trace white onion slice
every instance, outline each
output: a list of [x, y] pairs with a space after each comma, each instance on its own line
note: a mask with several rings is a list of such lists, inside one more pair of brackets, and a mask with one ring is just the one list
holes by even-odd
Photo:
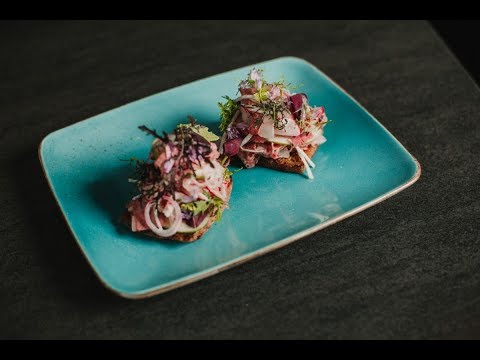
[[181, 217], [181, 211], [180, 207], [177, 202], [170, 198], [166, 200], [173, 205], [174, 211], [172, 215], [172, 225], [167, 229], [164, 230], [158, 217], [158, 212], [156, 208], [154, 211], [154, 217], [156, 224], [152, 223], [150, 211], [155, 202], [150, 202], [146, 205], [144, 213], [145, 220], [150, 230], [156, 234], [162, 237], [168, 237], [174, 235], [177, 231], [179, 227], [182, 220]]
[[239, 115], [240, 114], [240, 110], [237, 110], [233, 117], [232, 118], [230, 123], [234, 122]]
[[290, 156], [290, 150], [286, 147], [285, 147], [281, 149], [278, 154], [277, 158], [289, 158]]
[[299, 147], [297, 146], [295, 147], [300, 157], [303, 157], [306, 161], [310, 167], [315, 168], [315, 164], [314, 163], [306, 153]]
[[261, 108], [257, 106], [247, 105], [242, 105], [242, 107], [253, 113], [258, 113], [262, 114], [265, 112]]
[[245, 149], [243, 146], [248, 143], [253, 136], [252, 134], [248, 134], [243, 140], [241, 144], [240, 145], [240, 149], [245, 152], [254, 153], [261, 153], [265, 152], [265, 149], [254, 150], [252, 149]]
[[266, 151], [263, 149], [256, 150], [250, 149], [249, 149], [241, 148], [242, 151], [252, 153], [263, 153]]
[[224, 151], [223, 146], [225, 142], [227, 135], [227, 134], [228, 133], [224, 132], [220, 140], [219, 148], [218, 150], [220, 154], [223, 154]]
[[250, 141], [253, 136], [252, 134], [248, 134], [242, 141], [240, 145], [240, 147], [242, 147], [247, 143]]
[[299, 154], [300, 158], [303, 163], [306, 170], [307, 171], [307, 175], [309, 179], [313, 179], [314, 177], [312, 171], [311, 171], [309, 166], [304, 157], [300, 155], [300, 152]]
[[239, 97], [234, 100], [234, 102], [239, 102], [245, 99], [253, 99], [254, 97], [254, 95], [243, 95]]
[[[233, 117], [231, 119], [227, 127], [228, 128], [236, 119], [240, 113], [240, 110], [237, 110]], [[220, 144], [223, 145], [223, 143]], [[225, 133], [224, 134], [225, 136]]]
[[291, 143], [290, 139], [286, 137], [282, 136], [274, 136], [270, 138], [266, 138], [266, 140], [268, 140], [270, 142], [281, 145], [290, 145]]
[[313, 144], [320, 145], [326, 142], [328, 140], [322, 135], [318, 135], [318, 136], [312, 139], [308, 144]]

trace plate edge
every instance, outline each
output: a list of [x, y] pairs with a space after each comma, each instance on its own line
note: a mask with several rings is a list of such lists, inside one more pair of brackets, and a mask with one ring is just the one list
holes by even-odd
[[169, 88], [165, 89], [125, 103], [123, 103], [117, 106], [94, 115], [88, 117], [81, 120], [76, 121], [71, 124], [65, 126], [54, 130], [47, 134], [42, 140], [39, 146], [42, 144], [45, 139], [54, 134], [61, 131], [77, 125], [83, 123], [93, 120], [93, 119], [119, 109], [130, 105], [137, 102], [145, 100], [163, 93], [171, 91], [202, 81], [219, 76], [221, 76], [241, 69], [250, 67], [255, 66], [259, 64], [263, 64], [277, 61], [281, 60], [285, 60], [292, 59], [292, 60], [305, 62], [311, 66], [316, 67], [310, 63], [306, 60], [299, 57], [291, 56], [281, 56], [278, 57], [251, 64], [228, 70], [201, 78]]
[[302, 58], [294, 56], [281, 56], [255, 64], [251, 64], [195, 80], [160, 92], [164, 92], [192, 84], [192, 83], [228, 73], [245, 67], [267, 63], [282, 60], [291, 60], [303, 63], [312, 68], [326, 78], [370, 116], [413, 160], [416, 167], [414, 175], [403, 184], [380, 196], [335, 218], [315, 226], [311, 227], [289, 237], [280, 240], [267, 246], [226, 263], [203, 271], [194, 275], [187, 276], [180, 280], [175, 280], [150, 290], [135, 292], [124, 292], [116, 289], [109, 285], [102, 277], [83, 249], [79, 240], [70, 225], [57, 196], [54, 190], [42, 157], [42, 147], [47, 139], [52, 135], [62, 130], [83, 122], [90, 120], [96, 117], [132, 103], [143, 100], [158, 94], [156, 93], [133, 101], [53, 131], [45, 136], [41, 141], [37, 150], [39, 159], [45, 178], [63, 217], [67, 226], [82, 254], [103, 286], [113, 293], [121, 297], [129, 299], [142, 299], [152, 297], [206, 278], [212, 276], [292, 243], [378, 204], [402, 191], [412, 185], [420, 178], [421, 172], [421, 166], [417, 159], [413, 156], [397, 138], [366, 109], [342, 87], [326, 74], [310, 62]]
[[60, 203], [56, 193], [53, 187], [49, 176], [43, 160], [42, 152], [42, 148], [44, 143], [49, 136], [59, 130], [57, 130], [48, 134], [43, 138], [38, 146], [37, 153], [45, 179], [47, 180], [48, 187], [53, 195], [55, 202], [69, 231], [74, 239], [76, 244], [87, 263], [93, 271], [93, 272], [103, 286], [105, 288], [116, 295], [126, 298], [120, 292], [109, 285], [102, 277], [95, 266], [90, 260], [73, 230], [70, 224]]
[[318, 225], [314, 226], [296, 234], [278, 241], [261, 249], [255, 251], [242, 257], [235, 259], [220, 266], [209, 269], [196, 275], [186, 277], [182, 280], [170, 282], [153, 290], [141, 292], [124, 292], [116, 289], [111, 286], [104, 280], [88, 257], [81, 245], [76, 235], [70, 225], [60, 204], [46, 171], [41, 152], [43, 143], [45, 137], [39, 145], [38, 150], [38, 154], [43, 172], [56, 203], [68, 228], [88, 265], [89, 264], [95, 275], [103, 286], [112, 293], [123, 298], [134, 300], [149, 298], [175, 289], [212, 276], [229, 269], [281, 248], [343, 220], [378, 204], [397, 194], [415, 183], [421, 177], [421, 166], [417, 159], [412, 156], [416, 166], [416, 170], [413, 176], [403, 184], [392, 190], [376, 198], [337, 217]]
[[132, 299], [141, 299], [154, 296], [214, 275], [220, 272], [241, 264], [270, 252], [278, 249], [303, 238], [354, 215], [378, 204], [404, 190], [415, 183], [421, 177], [421, 166], [419, 162], [391, 132], [372, 114], [341, 86], [329, 76], [317, 67], [308, 61], [302, 58], [294, 56], [283, 56], [262, 62], [263, 63], [281, 60], [291, 60], [305, 64], [326, 78], [371, 117], [412, 159], [415, 165], [415, 172], [411, 178], [401, 185], [380, 196], [333, 219], [305, 230], [248, 254], [217, 267], [215, 267], [200, 273], [196, 276], [192, 275], [180, 280], [168, 283], [153, 290], [141, 292], [129, 293], [122, 292], [117, 294], [125, 298]]
[[397, 194], [414, 184], [421, 177], [421, 166], [417, 159], [411, 156], [416, 166], [416, 170], [413, 176], [403, 184], [384, 194], [335, 218], [315, 226], [311, 227], [291, 236], [278, 241], [272, 244], [236, 259], [230, 261], [220, 266], [214, 267], [198, 274], [185, 277], [183, 280], [173, 281], [155, 289], [143, 292], [119, 292], [113, 289], [114, 293], [124, 298], [135, 300], [149, 298], [175, 289], [192, 283], [217, 274], [224, 271], [283, 247], [317, 232], [321, 230], [378, 204]]

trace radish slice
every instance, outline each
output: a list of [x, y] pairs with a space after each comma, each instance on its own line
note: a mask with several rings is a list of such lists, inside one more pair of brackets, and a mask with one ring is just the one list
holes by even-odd
[[274, 123], [273, 119], [269, 116], [264, 116], [262, 123], [258, 130], [258, 135], [266, 139], [268, 139], [274, 137]]
[[327, 141], [326, 140], [326, 139], [323, 135], [323, 128], [317, 129], [319, 128], [310, 128], [309, 130], [312, 134], [312, 135], [311, 139], [305, 142], [305, 144], [315, 144], [320, 145]]
[[281, 129], [275, 129], [274, 133], [276, 135], [289, 136], [294, 137], [300, 135], [301, 131], [299, 127], [296, 123], [293, 117], [289, 112], [283, 119], [286, 123], [284, 127]]

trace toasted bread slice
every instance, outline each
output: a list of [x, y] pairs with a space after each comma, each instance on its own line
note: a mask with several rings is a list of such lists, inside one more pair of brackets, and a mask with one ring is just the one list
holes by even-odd
[[[264, 167], [278, 170], [288, 172], [298, 173], [302, 173], [305, 171], [305, 167], [300, 157], [295, 149], [292, 149], [290, 158], [281, 158], [275, 159], [263, 157], [259, 157], [258, 165]], [[312, 158], [318, 147], [318, 145], [310, 145], [303, 151], [311, 158]]]
[[[168, 238], [169, 239], [177, 241], [186, 243], [195, 241], [201, 238], [209, 229], [215, 221], [216, 213], [211, 214], [208, 223], [204, 227], [193, 233], [177, 233]], [[131, 216], [129, 212], [125, 211], [120, 220], [124, 224], [131, 229]], [[139, 233], [152, 237], [162, 239], [166, 239], [166, 238], [160, 237], [150, 230], [140, 231]], [[233, 185], [233, 178], [227, 189], [227, 203], [230, 197]]]

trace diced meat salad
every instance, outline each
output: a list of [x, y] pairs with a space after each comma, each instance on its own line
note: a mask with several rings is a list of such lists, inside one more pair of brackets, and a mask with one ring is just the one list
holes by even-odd
[[263, 71], [253, 68], [249, 73], [247, 79], [240, 82], [238, 89], [238, 97], [233, 99], [225, 95], [226, 102], [220, 103], [220, 129], [223, 133], [221, 138], [209, 131], [207, 127], [200, 125], [190, 116], [190, 124], [179, 124], [171, 135], [164, 132], [160, 136], [156, 131], [143, 126], [138, 128], [154, 138], [147, 160], [130, 159], [135, 166], [135, 174], [129, 181], [135, 184], [138, 192], [129, 202], [123, 218], [133, 232], [146, 232], [157, 237], [189, 242], [200, 238], [215, 220], [219, 220], [223, 211], [227, 207], [232, 187], [232, 173], [227, 167], [231, 159], [236, 158], [247, 168], [255, 167], [263, 157], [260, 165], [293, 172], [305, 172], [309, 178], [314, 179], [310, 168], [316, 167], [311, 158], [319, 145], [326, 141], [323, 131], [324, 127], [329, 121], [322, 106], [316, 107], [310, 105], [306, 94], [291, 92], [292, 87], [284, 81], [269, 83], [263, 78]]
[[235, 99], [225, 96], [226, 101], [219, 104], [221, 111], [221, 123], [220, 128], [223, 132], [219, 151], [231, 157], [238, 157], [247, 169], [256, 165], [260, 157], [275, 159], [289, 158], [293, 150], [297, 152], [304, 165], [308, 178], [314, 178], [310, 168], [316, 166], [305, 151], [309, 146], [318, 146], [326, 141], [323, 135], [323, 129], [328, 120], [323, 107], [313, 107], [309, 105], [307, 95], [303, 93], [291, 93], [284, 81], [269, 83], [265, 81], [262, 70], [253, 68], [250, 72], [247, 79], [240, 82], [238, 89], [240, 95]]
[[180, 124], [171, 135], [165, 133], [161, 136], [154, 130], [141, 125], [140, 129], [155, 137], [148, 159], [144, 161], [135, 159], [130, 160], [136, 165], [135, 177], [129, 181], [135, 183], [139, 193], [126, 206], [131, 219], [131, 231], [138, 232], [149, 230], [159, 237], [170, 237], [177, 233], [193, 233], [201, 229], [208, 224], [211, 217], [219, 219], [224, 208], [228, 206], [229, 190], [232, 181], [230, 172], [226, 167], [227, 157], [220, 154], [215, 143], [220, 138], [209, 131], [205, 126], [197, 125], [193, 119], [189, 125]]

